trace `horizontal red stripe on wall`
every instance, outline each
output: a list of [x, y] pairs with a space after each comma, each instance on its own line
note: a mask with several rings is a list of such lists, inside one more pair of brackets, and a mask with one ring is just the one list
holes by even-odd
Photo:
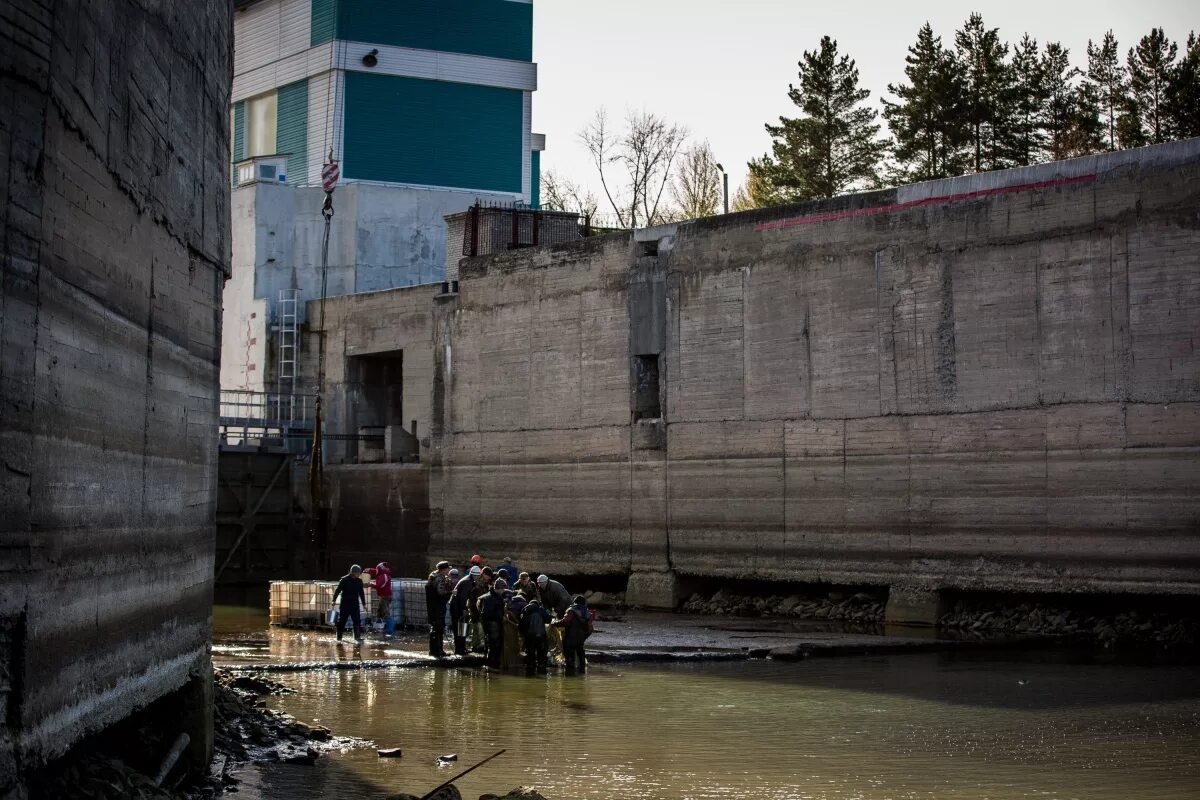
[[902, 203], [819, 214], [759, 224], [754, 229], [758, 232], [788, 228], [806, 224], [832, 221], [850, 218], [867, 217], [929, 205], [948, 203], [1016, 192], [1095, 182], [1096, 174], [1082, 176], [1050, 180], [934, 197]]

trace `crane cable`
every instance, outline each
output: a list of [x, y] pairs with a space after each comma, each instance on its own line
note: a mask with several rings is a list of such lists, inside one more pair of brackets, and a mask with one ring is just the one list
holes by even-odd
[[325, 198], [321, 211], [324, 221], [321, 260], [321, 290], [319, 310], [319, 324], [314, 429], [309, 473], [312, 510], [321, 518], [321, 487], [323, 475], [323, 424], [322, 403], [325, 375], [325, 328], [328, 279], [328, 255], [332, 216], [334, 215], [333, 190], [339, 175], [332, 148], [329, 152], [329, 159], [323, 170], [323, 184], [325, 188]]

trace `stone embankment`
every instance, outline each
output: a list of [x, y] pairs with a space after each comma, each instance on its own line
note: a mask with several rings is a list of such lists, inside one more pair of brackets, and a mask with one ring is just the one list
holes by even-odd
[[[1163, 651], [1190, 652], [1200, 649], [1200, 618], [1186, 606], [1176, 610], [1137, 608], [1114, 609], [1111, 598], [1104, 598], [1107, 610], [1089, 610], [1079, 601], [1073, 606], [1051, 600], [1007, 601], [960, 601], [936, 623], [940, 630], [963, 639], [1005, 639], [1048, 637], [1084, 644], [1096, 644], [1108, 649], [1150, 647]], [[856, 626], [881, 626], [885, 620], [885, 599], [873, 592], [830, 592], [823, 597], [798, 595], [760, 597], [738, 594], [723, 588], [710, 596], [696, 593], [680, 607], [681, 613], [746, 617], [783, 617], [812, 621], [829, 621]]]
[[880, 597], [868, 592], [830, 592], [825, 597], [804, 596], [798, 595], [758, 597], [735, 594], [723, 589], [707, 598], [698, 592], [683, 604], [680, 610], [685, 613], [708, 615], [729, 615], [743, 617], [789, 617], [808, 620], [823, 620], [864, 625], [879, 625], [884, 620], [884, 602]]
[[1018, 636], [1041, 635], [1098, 644], [1108, 649], [1151, 646], [1157, 649], [1179, 652], [1194, 651], [1200, 644], [1200, 621], [1194, 617], [1165, 611], [1128, 610], [1119, 612], [1091, 614], [1079, 609], [1040, 603], [1026, 603], [1015, 605], [958, 602], [951, 611], [939, 619], [937, 627], [968, 637]]

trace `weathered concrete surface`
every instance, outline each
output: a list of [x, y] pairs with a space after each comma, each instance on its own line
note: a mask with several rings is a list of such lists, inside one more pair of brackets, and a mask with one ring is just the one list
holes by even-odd
[[[437, 286], [419, 286], [383, 292], [370, 292], [326, 299], [324, 336], [319, 329], [320, 300], [308, 301], [305, 312], [309, 322], [302, 348], [302, 374], [317, 375], [317, 355], [323, 344], [325, 353], [324, 415], [327, 431], [338, 433], [356, 433], [360, 426], [398, 424], [410, 431], [415, 420], [418, 439], [428, 440], [432, 418], [434, 367], [433, 305]], [[400, 402], [383, 409], [356, 365], [379, 357], [396, 358], [401, 362]], [[352, 443], [333, 441], [326, 443], [326, 463], [357, 463], [357, 447]], [[428, 455], [428, 443], [421, 448], [422, 455]]]
[[[2, 0], [0, 9], [0, 212], [3, 216], [3, 288], [0, 299], [0, 719], [0, 794], [16, 786], [25, 771], [63, 753], [71, 744], [190, 682], [207, 670], [212, 590], [220, 295], [229, 259], [228, 107], [231, 13], [229, 2], [161, 3], [137, 0], [92, 3], [75, 0]], [[202, 714], [192, 733], [196, 758], [212, 745]]]
[[[463, 261], [460, 298], [436, 310], [431, 553], [506, 553], [551, 571], [647, 574], [669, 604], [683, 576], [1013, 590], [1200, 592], [1200, 139], [1126, 153], [705, 220], [666, 229]], [[654, 342], [654, 325], [629, 310], [656, 303], [653, 281], [664, 274], [665, 339], [657, 355], [663, 418], [635, 422], [631, 359]]]
[[[324, 222], [321, 212], [324, 194], [321, 188], [259, 183], [236, 188], [232, 194], [233, 246], [232, 277], [224, 291], [224, 325], [227, 332], [222, 352], [221, 386], [228, 389], [274, 390], [277, 377], [278, 340], [271, 328], [277, 321], [279, 291], [297, 290], [302, 305], [321, 297], [321, 265]], [[447, 226], [443, 216], [462, 211], [475, 202], [511, 202], [511, 196], [472, 192], [354, 183], [336, 189], [329, 247], [327, 297], [331, 297], [425, 284], [425, 297], [445, 276]], [[315, 372], [303, 372], [299, 390], [314, 391]], [[315, 328], [318, 318], [304, 314], [300, 321]]]

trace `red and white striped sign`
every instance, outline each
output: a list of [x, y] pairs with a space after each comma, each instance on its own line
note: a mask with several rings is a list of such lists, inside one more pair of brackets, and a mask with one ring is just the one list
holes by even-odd
[[340, 176], [340, 172], [338, 162], [332, 161], [325, 164], [322, 171], [322, 179], [324, 191], [329, 192], [333, 192]]

